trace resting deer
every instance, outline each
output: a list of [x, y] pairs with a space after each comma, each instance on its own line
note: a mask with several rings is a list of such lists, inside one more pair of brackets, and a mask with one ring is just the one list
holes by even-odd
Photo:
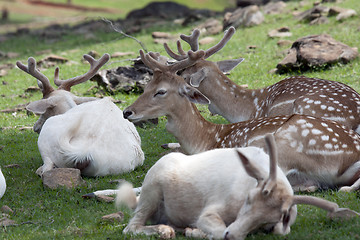
[[61, 168], [79, 168], [84, 176], [102, 176], [112, 174], [117, 174], [131, 171], [137, 166], [142, 164], [144, 160], [144, 154], [141, 148], [141, 140], [134, 125], [123, 117], [122, 111], [108, 98], [103, 99], [78, 97], [69, 92], [71, 86], [85, 81], [92, 77], [109, 59], [109, 55], [106, 54], [97, 61], [88, 55], [84, 55], [84, 58], [89, 61], [91, 66], [89, 72], [81, 76], [72, 78], [68, 80], [59, 80], [59, 68], [55, 69], [55, 84], [60, 87], [55, 91], [51, 86], [48, 78], [36, 69], [36, 63], [33, 58], [29, 58], [27, 66], [17, 62], [18, 67], [38, 79], [43, 92], [43, 99], [29, 104], [27, 108], [35, 113], [42, 114], [34, 126], [35, 132], [40, 132], [38, 140], [38, 147], [44, 163], [36, 172], [40, 175], [56, 167]]
[[[344, 208], [339, 208], [337, 204], [323, 199], [309, 196], [295, 196], [285, 175], [277, 165], [277, 159], [274, 138], [270, 135], [265, 138], [270, 158], [262, 149], [255, 147], [232, 149], [216, 149], [189, 156], [179, 153], [171, 153], [163, 157], [153, 165], [146, 175], [143, 183], [140, 197], [136, 198], [130, 184], [120, 186], [116, 201], [118, 205], [124, 204], [135, 209], [135, 214], [123, 232], [127, 233], [152, 235], [159, 234], [161, 238], [175, 238], [175, 228], [184, 231], [186, 236], [199, 238], [220, 239], [244, 239], [248, 233], [260, 228], [273, 229], [274, 233], [281, 234], [288, 234], [297, 214], [296, 204], [306, 204], [313, 205], [326, 210], [331, 217], [342, 217], [359, 216], [357, 212]], [[145, 225], [149, 219], [154, 225]]]
[[[172, 65], [165, 65], [158, 62], [149, 55], [140, 51], [141, 57], [144, 63], [154, 71], [153, 79], [146, 87], [143, 94], [131, 105], [124, 110], [124, 117], [133, 122], [162, 116], [166, 116], [168, 121], [166, 125], [167, 130], [175, 136], [186, 153], [193, 154], [216, 148], [225, 148], [255, 146], [264, 148], [264, 135], [273, 133], [278, 145], [279, 159], [279, 165], [288, 176], [295, 189], [303, 187], [307, 188], [344, 186], [341, 190], [356, 190], [360, 184], [360, 138], [357, 133], [336, 122], [311, 116], [297, 115], [258, 118], [242, 122], [230, 124], [215, 124], [208, 121], [203, 118], [193, 103], [209, 104], [210, 102], [200, 91], [184, 82], [183, 78], [177, 75], [176, 72], [195, 63], [198, 59], [204, 57], [205, 51], [189, 52], [189, 58]], [[304, 178], [308, 181], [305, 185]]]
[[[235, 28], [231, 27], [225, 34], [222, 40], [217, 44], [206, 51], [204, 57], [200, 59], [194, 64], [183, 71], [181, 75], [189, 84], [199, 89], [210, 100], [209, 109], [212, 113], [221, 115], [231, 122], [237, 122], [262, 117], [272, 117], [280, 115], [303, 114], [327, 119], [336, 121], [360, 133], [360, 95], [352, 88], [342, 83], [338, 82], [301, 76], [296, 76], [285, 79], [273, 85], [259, 89], [250, 89], [238, 85], [229, 79], [220, 69], [225, 69], [228, 71], [242, 61], [242, 59], [217, 63], [205, 60], [223, 48], [235, 32]], [[191, 36], [181, 35], [180, 37], [190, 45], [192, 51], [198, 51], [199, 47], [198, 41], [199, 35], [199, 30], [194, 30]], [[170, 56], [179, 61], [188, 58], [186, 52], [182, 49], [180, 41], [176, 41], [179, 54], [174, 53], [167, 44], [164, 44], [165, 49]]]
[[2, 198], [6, 190], [6, 181], [4, 176], [0, 168], [0, 199]]

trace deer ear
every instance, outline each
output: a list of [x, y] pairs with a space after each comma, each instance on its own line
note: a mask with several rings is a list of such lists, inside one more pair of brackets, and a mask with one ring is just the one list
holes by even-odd
[[193, 74], [191, 74], [190, 79], [190, 85], [194, 87], [199, 87], [200, 83], [207, 77], [209, 70], [205, 68], [202, 68], [202, 69], [198, 71]]
[[45, 113], [47, 109], [51, 108], [55, 106], [54, 102], [49, 99], [43, 99], [36, 101], [32, 102], [28, 105], [26, 107], [27, 110], [40, 115]]
[[240, 59], [225, 60], [216, 62], [217, 64], [217, 65], [222, 72], [230, 72], [232, 70], [245, 59], [243, 58], [238, 58]]
[[264, 179], [263, 175], [262, 175], [260, 170], [253, 164], [249, 161], [249, 160], [242, 152], [237, 149], [236, 150], [236, 151], [243, 166], [248, 175], [254, 178], [259, 182], [262, 182]]
[[210, 100], [204, 95], [199, 91], [193, 87], [192, 87], [187, 84], [184, 84], [180, 87], [179, 92], [181, 96], [183, 96], [187, 97], [191, 102], [201, 104], [210, 104]]

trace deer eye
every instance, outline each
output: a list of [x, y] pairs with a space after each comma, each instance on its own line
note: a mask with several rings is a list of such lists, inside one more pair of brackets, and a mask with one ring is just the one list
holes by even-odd
[[166, 94], [168, 92], [166, 90], [162, 89], [158, 90], [154, 95], [154, 97], [158, 96], [162, 96]]

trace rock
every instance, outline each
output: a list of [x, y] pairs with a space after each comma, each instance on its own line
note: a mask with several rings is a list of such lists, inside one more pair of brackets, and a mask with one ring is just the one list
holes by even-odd
[[291, 33], [289, 28], [287, 27], [280, 27], [282, 28], [275, 29], [268, 32], [268, 36], [271, 38], [280, 37], [278, 38], [285, 37], [291, 37], [292, 35], [292, 33]]
[[237, 9], [232, 13], [226, 13], [224, 17], [223, 28], [225, 31], [228, 27], [232, 26], [236, 28], [239, 27], [248, 27], [257, 25], [261, 24], [264, 20], [264, 17], [258, 6], [254, 5], [243, 8], [239, 8]]
[[49, 55], [43, 59], [37, 62], [37, 66], [39, 67], [40, 66], [46, 68], [56, 66], [56, 65], [68, 62], [69, 60], [63, 57], [56, 55], [53, 54]]
[[323, 6], [319, 5], [321, 6], [315, 6], [315, 7], [308, 10], [300, 13], [295, 16], [295, 18], [299, 21], [303, 21], [310, 22], [317, 18], [319, 18], [322, 16], [326, 16], [328, 13], [330, 8], [328, 7]]
[[59, 187], [74, 188], [84, 183], [83, 179], [81, 177], [81, 173], [79, 169], [71, 168], [54, 168], [54, 169], [44, 172], [42, 176], [43, 184], [46, 187], [53, 189], [55, 189]]
[[304, 37], [297, 40], [293, 43], [291, 48], [288, 53], [288, 54], [277, 66], [278, 72], [286, 72], [290, 70], [301, 69], [306, 69], [316, 67], [320, 67], [340, 62], [345, 64], [356, 58], [358, 56], [358, 52], [357, 48], [352, 48], [342, 43], [335, 40], [330, 36], [326, 34], [320, 35], [313, 35]]
[[190, 11], [190, 9], [184, 5], [179, 4], [174, 2], [152, 2], [148, 4], [148, 5], [141, 9], [137, 9], [130, 12], [126, 17], [126, 19], [137, 19], [147, 17], [156, 17], [166, 19], [171, 19], [182, 18], [188, 15]]
[[314, 19], [308, 24], [312, 25], [325, 24], [329, 23], [329, 19], [325, 16], [321, 16], [319, 17]]
[[287, 6], [285, 2], [281, 1], [276, 1], [278, 2], [270, 2], [266, 4], [263, 8], [263, 12], [266, 14], [279, 14], [284, 12], [284, 10], [286, 7]]
[[114, 213], [107, 215], [106, 215], [101, 218], [103, 220], [101, 221], [112, 222], [122, 222], [124, 219], [124, 214], [120, 211], [115, 213]]
[[116, 58], [125, 56], [134, 55], [136, 54], [133, 52], [113, 52], [115, 53], [111, 54], [111, 58]]
[[97, 200], [101, 202], [108, 202], [106, 203], [114, 202], [114, 199], [116, 198], [104, 195], [97, 195], [95, 196], [96, 200]]
[[202, 45], [213, 43], [215, 40], [215, 38], [211, 37], [206, 37], [204, 38], [203, 38], [199, 40], [199, 44]]
[[223, 29], [221, 22], [218, 20], [213, 18], [209, 18], [211, 19], [208, 19], [203, 23], [197, 26], [196, 28], [199, 29], [200, 32], [202, 36], [209, 35], [215, 35], [221, 33]]
[[336, 20], [338, 21], [342, 21], [346, 19], [357, 15], [357, 12], [355, 10], [351, 9], [347, 9], [346, 11], [342, 12], [338, 15], [337, 14]]

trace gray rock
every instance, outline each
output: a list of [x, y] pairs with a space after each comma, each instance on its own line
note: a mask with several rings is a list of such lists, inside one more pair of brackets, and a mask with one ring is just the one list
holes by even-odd
[[74, 188], [83, 184], [85, 183], [81, 177], [81, 173], [79, 169], [71, 168], [56, 168], [49, 171], [44, 172], [42, 176], [43, 184], [46, 187], [53, 189], [60, 188], [58, 187]]
[[264, 16], [257, 5], [252, 5], [244, 8], [239, 8], [234, 11], [234, 12], [230, 13], [226, 13], [224, 17], [223, 29], [225, 30], [229, 27], [232, 26], [236, 28], [239, 27], [248, 27], [257, 25], [261, 24], [264, 20]]
[[263, 7], [263, 12], [266, 14], [279, 14], [284, 12], [284, 10], [286, 7], [287, 6], [285, 2], [281, 1], [276, 1], [278, 2], [270, 2]]
[[321, 35], [313, 35], [304, 37], [299, 39], [294, 42], [286, 57], [277, 65], [278, 72], [286, 72], [290, 70], [302, 69], [306, 69], [316, 67], [321, 67], [333, 64], [339, 62], [346, 64], [358, 56], [358, 48], [352, 48], [342, 43], [335, 40], [330, 36], [326, 34]]

